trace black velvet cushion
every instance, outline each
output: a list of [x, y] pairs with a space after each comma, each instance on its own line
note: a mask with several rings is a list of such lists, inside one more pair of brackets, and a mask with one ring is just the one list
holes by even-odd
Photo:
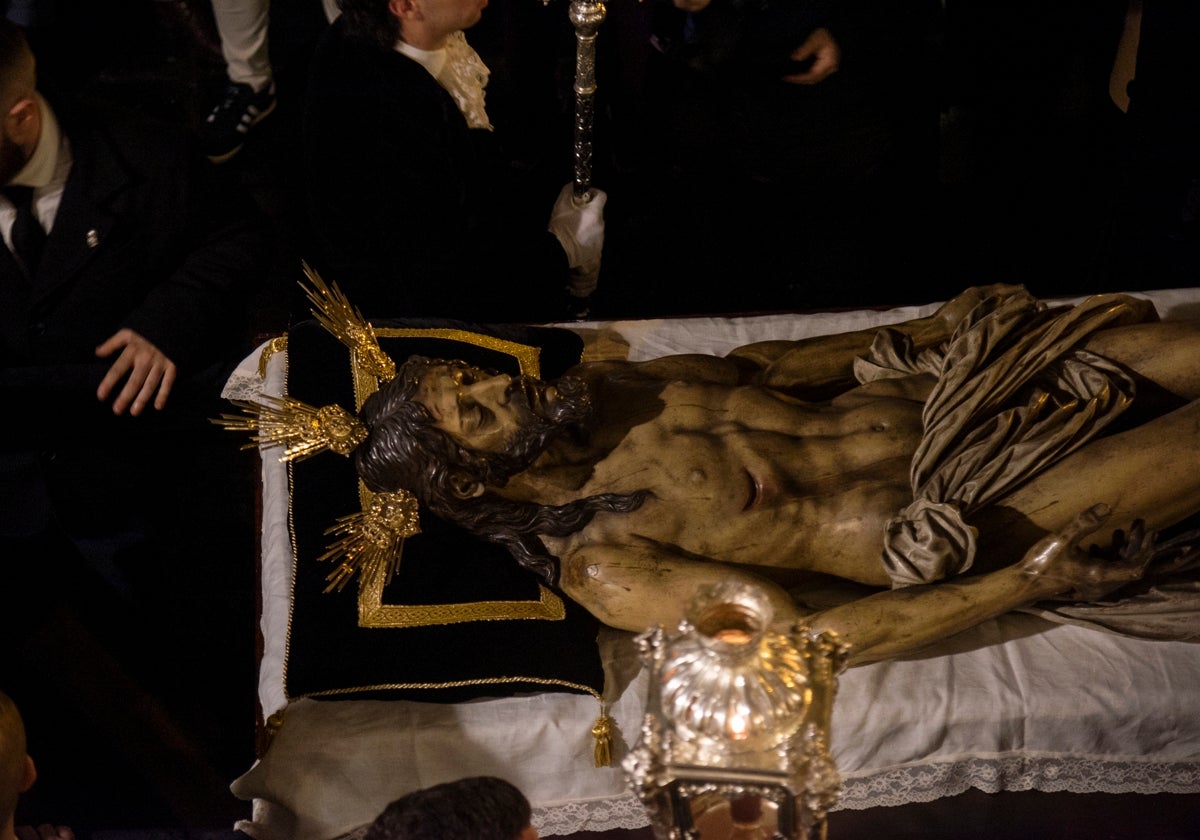
[[[340, 591], [324, 592], [333, 563], [317, 561], [333, 538], [324, 533], [339, 517], [362, 510], [359, 482], [351, 459], [327, 452], [291, 466], [291, 521], [297, 559], [286, 667], [286, 688], [290, 697], [313, 696], [327, 699], [400, 698], [444, 702], [533, 691], [601, 692], [603, 671], [596, 644], [597, 620], [519, 566], [504, 548], [471, 536], [421, 509], [421, 532], [405, 540], [398, 574], [379, 594], [361, 590], [357, 577]], [[399, 364], [411, 354], [454, 359], [510, 373], [526, 372], [552, 379], [579, 361], [583, 342], [569, 330], [540, 327], [490, 327], [428, 320], [373, 322], [382, 348]], [[310, 404], [356, 408], [350, 353], [315, 321], [296, 325], [288, 334], [288, 394]]]

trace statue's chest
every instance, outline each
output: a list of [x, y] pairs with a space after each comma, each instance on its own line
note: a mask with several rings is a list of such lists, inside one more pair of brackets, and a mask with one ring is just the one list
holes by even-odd
[[711, 431], [697, 431], [655, 424], [632, 428], [619, 447], [597, 466], [585, 489], [585, 493], [627, 493], [648, 489], [653, 495], [634, 516], [639, 522], [639, 530], [673, 533], [695, 521], [710, 522], [712, 516], [723, 516], [741, 510], [746, 501], [749, 481], [746, 471], [737, 461], [734, 448], [728, 445], [727, 435]]

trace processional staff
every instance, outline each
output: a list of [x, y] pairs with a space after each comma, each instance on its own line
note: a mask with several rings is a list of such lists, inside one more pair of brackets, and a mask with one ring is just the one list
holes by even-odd
[[[574, 85], [575, 103], [574, 144], [574, 166], [572, 200], [577, 208], [589, 203], [596, 196], [591, 186], [592, 141], [594, 117], [594, 97], [596, 89], [595, 58], [595, 41], [598, 29], [606, 17], [606, 6], [599, 0], [570, 0], [569, 17], [576, 32], [576, 61]], [[582, 320], [589, 316], [591, 300], [590, 296], [572, 299], [571, 318]], [[550, 0], [543, 0], [544, 5], [549, 5]]]
[[574, 199], [577, 204], [585, 204], [592, 199], [591, 182], [592, 140], [594, 117], [594, 99], [596, 88], [595, 59], [595, 41], [598, 29], [605, 19], [606, 9], [604, 3], [597, 0], [572, 0], [569, 9], [569, 17], [575, 29], [576, 37], [576, 62], [574, 88], [575, 99], [574, 150]]

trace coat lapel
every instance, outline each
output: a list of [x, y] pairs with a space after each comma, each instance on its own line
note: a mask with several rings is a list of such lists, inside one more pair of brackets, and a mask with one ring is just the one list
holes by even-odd
[[119, 158], [108, 149], [108, 141], [100, 133], [82, 132], [78, 141], [72, 136], [73, 163], [34, 283], [34, 295], [39, 298], [50, 293], [69, 280], [86, 265], [114, 227], [118, 217], [113, 208], [114, 199], [129, 183], [129, 173], [120, 165]]
[[0, 311], [7, 313], [13, 313], [24, 312], [28, 305], [30, 288], [30, 282], [8, 248], [0, 244]]

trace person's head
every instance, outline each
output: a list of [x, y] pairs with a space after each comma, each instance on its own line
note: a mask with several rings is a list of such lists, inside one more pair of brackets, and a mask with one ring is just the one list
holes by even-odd
[[412, 357], [401, 367], [396, 376], [365, 401], [360, 415], [370, 434], [356, 452], [357, 471], [372, 490], [408, 489], [436, 510], [482, 496], [487, 489], [503, 487], [511, 477], [529, 468], [553, 439], [587, 418], [591, 406], [584, 383], [567, 377], [552, 385], [524, 375], [514, 377], [452, 361]]
[[490, 775], [466, 778], [414, 791], [390, 803], [368, 828], [363, 840], [506, 840], [537, 840], [538, 834], [531, 824], [531, 805], [519, 789], [505, 780]]
[[354, 452], [357, 473], [374, 493], [407, 490], [434, 513], [478, 536], [505, 545], [523, 565], [552, 583], [557, 579], [554, 561], [537, 536], [566, 536], [582, 528], [598, 511], [627, 512], [641, 505], [647, 493], [593, 495], [560, 505], [505, 498], [500, 491], [512, 477], [527, 470], [557, 436], [566, 434], [589, 416], [591, 407], [585, 382], [565, 376], [551, 385], [526, 377], [512, 377], [454, 362], [412, 357], [364, 403], [359, 415], [369, 434]]
[[36, 63], [22, 28], [0, 17], [0, 184], [7, 184], [32, 156], [41, 134], [41, 107], [36, 96]]
[[447, 36], [456, 31], [470, 28], [479, 22], [488, 0], [339, 0], [346, 31], [386, 49], [391, 49], [399, 39], [421, 49], [431, 50], [439, 48]]
[[31, 787], [36, 778], [35, 766], [27, 751], [26, 734], [22, 718], [15, 704], [9, 696], [0, 691], [0, 837], [11, 836], [19, 795]]

